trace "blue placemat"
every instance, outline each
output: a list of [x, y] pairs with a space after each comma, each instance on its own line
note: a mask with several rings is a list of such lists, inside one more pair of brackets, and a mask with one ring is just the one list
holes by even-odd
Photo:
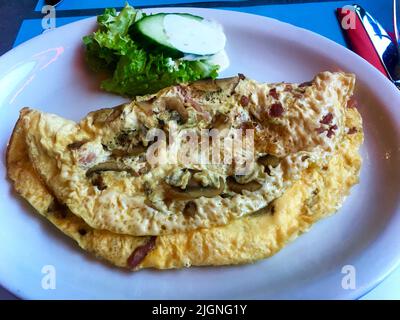
[[[200, 1], [196, 0], [134, 0], [129, 3], [136, 7], [175, 6], [196, 6], [238, 11], [256, 14], [278, 19], [310, 30], [320, 34], [342, 45], [346, 44], [335, 16], [335, 9], [353, 3], [353, 1], [331, 1], [299, 0], [228, 0], [219, 1], [205, 0]], [[56, 8], [56, 27], [81, 19], [101, 13], [107, 7], [121, 7], [125, 4], [125, 0], [63, 0]], [[7, 37], [13, 37], [12, 42], [8, 44], [4, 40], [0, 44], [0, 54], [17, 45], [43, 32], [42, 21], [44, 15], [41, 11], [44, 5], [44, 0], [35, 1], [31, 10], [25, 13], [25, 17], [19, 21], [20, 27], [13, 36], [9, 32], [1, 34]], [[386, 28], [391, 29], [391, 1], [358, 0], [358, 3], [362, 5], [383, 23]]]
[[[117, 7], [121, 7], [125, 5], [126, 0], [88, 0], [84, 1], [80, 0], [65, 0], [60, 3], [57, 7], [58, 10], [80, 10], [98, 8]], [[152, 1], [146, 0], [133, 0], [128, 2], [133, 6], [151, 6], [158, 5], [156, 6], [167, 5], [176, 5], [191, 4], [212, 3], [217, 1], [211, 0], [204, 0], [200, 1], [192, 0], [156, 0]], [[35, 8], [35, 11], [41, 11], [41, 9], [45, 4], [45, 0], [39, 0]], [[224, 0], [224, 2], [248, 2], [241, 0]]]

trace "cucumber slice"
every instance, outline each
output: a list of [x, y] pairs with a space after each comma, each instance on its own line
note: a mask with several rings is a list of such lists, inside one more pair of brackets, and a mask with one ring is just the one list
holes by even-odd
[[201, 17], [188, 14], [171, 14], [161, 13], [144, 17], [133, 25], [132, 32], [140, 35], [148, 41], [158, 45], [162, 49], [167, 49], [167, 51], [175, 53], [175, 55], [182, 55], [182, 53], [201, 55], [212, 55], [224, 49], [226, 38], [220, 25], [214, 22], [205, 19]]
[[149, 40], [157, 43], [163, 46], [169, 47], [170, 45], [166, 37], [165, 33], [163, 29], [163, 24], [164, 18], [166, 14], [162, 13], [147, 16], [136, 22], [133, 26], [135, 31]]

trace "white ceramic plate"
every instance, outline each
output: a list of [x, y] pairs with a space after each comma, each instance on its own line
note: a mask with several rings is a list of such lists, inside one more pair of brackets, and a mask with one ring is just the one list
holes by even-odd
[[[82, 59], [82, 36], [89, 33], [95, 26], [95, 19], [84, 20], [60, 28], [27, 42], [0, 58], [0, 145], [1, 153], [0, 176], [0, 283], [18, 296], [25, 298], [85, 298], [146, 299], [229, 298], [357, 298], [376, 285], [393, 270], [400, 260], [400, 212], [399, 208], [400, 174], [400, 93], [388, 80], [366, 62], [345, 48], [311, 32], [275, 20], [242, 13], [201, 9], [169, 9], [151, 11], [186, 11], [218, 20], [224, 26], [228, 40], [227, 49], [232, 66], [221, 75], [228, 76], [241, 72], [259, 81], [306, 81], [319, 71], [342, 69], [357, 74], [357, 94], [364, 123], [366, 141], [362, 149], [364, 161], [361, 176], [361, 184], [355, 187], [341, 210], [335, 215], [316, 224], [311, 230], [271, 258], [252, 265], [212, 268], [193, 268], [185, 270], [125, 272], [98, 261], [83, 252], [69, 239], [40, 217], [14, 193], [6, 177], [4, 161], [6, 145], [20, 108], [29, 106], [77, 120], [89, 111], [119, 104], [124, 99], [98, 91], [98, 81], [86, 69]], [[47, 265], [55, 266], [56, 273], [56, 290], [42, 289], [42, 268]], [[355, 266], [356, 289], [342, 289], [342, 268], [347, 265]]]

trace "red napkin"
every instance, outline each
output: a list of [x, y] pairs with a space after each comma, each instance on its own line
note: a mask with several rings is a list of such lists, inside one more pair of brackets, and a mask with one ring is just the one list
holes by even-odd
[[[345, 35], [347, 41], [351, 49], [356, 53], [372, 64], [374, 66], [386, 76], [389, 77], [383, 65], [380, 60], [379, 56], [376, 51], [361, 21], [356, 13], [347, 9], [339, 8], [337, 10], [337, 16], [340, 25]], [[343, 27], [349, 19], [354, 19], [355, 23], [355, 28], [345, 28]]]

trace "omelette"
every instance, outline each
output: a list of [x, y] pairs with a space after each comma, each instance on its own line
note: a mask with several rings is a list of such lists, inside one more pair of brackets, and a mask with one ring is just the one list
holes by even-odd
[[[137, 236], [167, 234], [224, 225], [268, 206], [270, 202], [279, 197], [298, 178], [302, 170], [311, 166], [324, 167], [344, 133], [344, 108], [354, 88], [354, 76], [339, 73], [322, 73], [311, 82], [303, 85], [263, 84], [241, 77], [169, 87], [153, 95], [138, 98], [120, 107], [93, 112], [78, 123], [34, 110], [26, 110], [23, 120], [31, 162], [41, 178], [58, 199], [93, 228]], [[208, 143], [201, 153], [195, 150], [201, 141]], [[200, 139], [205, 132], [209, 133], [207, 139]], [[247, 139], [249, 147], [243, 147]], [[235, 146], [242, 141], [242, 147]]]
[[[77, 123], [49, 114], [24, 108], [16, 125], [7, 152], [8, 175], [18, 193], [63, 232], [77, 241], [82, 248], [118, 266], [134, 269], [151, 267], [162, 269], [198, 265], [220, 265], [248, 263], [270, 256], [321, 218], [338, 210], [351, 187], [357, 183], [361, 162], [358, 150], [363, 138], [361, 117], [353, 106], [354, 74], [324, 72], [317, 75], [312, 81], [302, 84], [259, 84], [240, 75], [234, 78], [185, 84], [164, 89], [155, 94], [136, 98], [130, 103], [114, 108], [95, 111]], [[253, 134], [252, 151], [239, 149], [247, 158], [247, 170], [238, 173], [238, 161], [224, 161], [217, 163], [197, 161], [172, 161], [171, 153], [184, 154], [191, 137], [216, 128], [225, 133], [216, 140], [233, 136], [237, 131], [250, 129]], [[170, 135], [172, 128], [176, 134], [166, 147], [157, 150], [162, 154], [154, 164], [145, 160], [149, 150], [160, 142], [147, 139], [152, 128]], [[212, 143], [203, 149], [214, 151]]]

